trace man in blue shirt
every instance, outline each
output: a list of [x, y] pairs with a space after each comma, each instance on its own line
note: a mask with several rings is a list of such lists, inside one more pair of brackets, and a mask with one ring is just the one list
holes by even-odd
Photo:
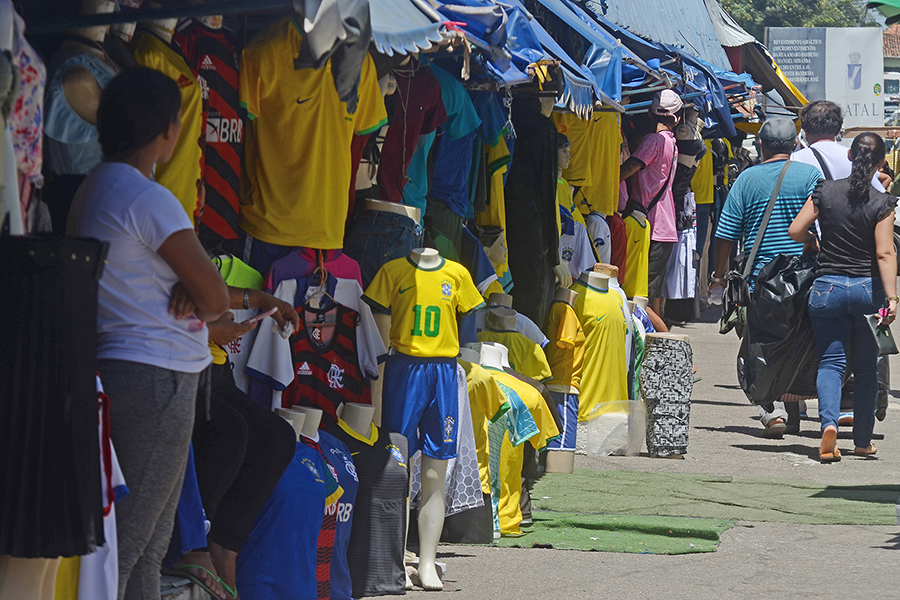
[[[724, 286], [725, 276], [733, 247], [736, 242], [742, 242], [744, 251], [748, 253], [761, 233], [762, 240], [752, 267], [750, 280], [751, 292], [756, 277], [764, 265], [780, 254], [798, 255], [803, 252], [803, 245], [791, 240], [788, 234], [788, 228], [812, 193], [821, 175], [817, 168], [801, 163], [791, 163], [782, 184], [770, 220], [764, 233], [759, 231], [763, 217], [780, 173], [796, 144], [796, 129], [792, 120], [784, 117], [772, 117], [763, 124], [758, 134], [762, 150], [763, 162], [742, 172], [733, 184], [722, 210], [716, 232], [715, 269], [709, 287]], [[788, 415], [783, 402], [774, 397], [771, 404], [759, 407], [761, 421], [764, 426], [763, 437], [781, 439], [788, 428]], [[792, 432], [799, 432], [799, 413], [790, 423]]]

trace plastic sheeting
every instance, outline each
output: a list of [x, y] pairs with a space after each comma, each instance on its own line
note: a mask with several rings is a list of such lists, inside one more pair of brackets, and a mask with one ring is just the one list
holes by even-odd
[[442, 24], [434, 22], [409, 0], [369, 0], [370, 16], [372, 28], [372, 39], [378, 52], [390, 56], [397, 54], [407, 54], [427, 50], [442, 39]]

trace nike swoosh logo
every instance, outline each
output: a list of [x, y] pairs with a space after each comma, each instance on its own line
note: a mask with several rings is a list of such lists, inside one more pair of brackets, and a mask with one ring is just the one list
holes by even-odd
[[307, 102], [311, 100], [311, 98], [305, 99], [307, 100], [302, 100], [298, 98], [295, 102], [299, 105]]
[[596, 319], [597, 323], [598, 322], [602, 321], [605, 317], [607, 315], [602, 315], [604, 316], [598, 317]]
[[355, 456], [361, 453], [359, 452], [353, 452], [352, 451], [351, 456]]
[[414, 288], [416, 286], [411, 286], [405, 289], [401, 288], [399, 290], [399, 294], [402, 294]]

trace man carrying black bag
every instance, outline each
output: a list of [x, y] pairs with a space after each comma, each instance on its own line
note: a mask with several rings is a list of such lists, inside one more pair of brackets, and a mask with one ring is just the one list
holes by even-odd
[[[811, 194], [821, 176], [818, 170], [808, 165], [790, 162], [789, 157], [795, 146], [797, 134], [793, 120], [783, 117], [772, 117], [765, 121], [758, 134], [764, 162], [743, 171], [734, 182], [722, 210], [716, 232], [715, 269], [709, 285], [709, 291], [718, 286], [724, 286], [734, 243], [742, 241], [745, 249], [753, 248], [755, 252], [750, 251], [750, 268], [745, 270], [747, 283], [752, 293], [756, 277], [764, 266], [780, 254], [800, 256], [804, 246], [789, 239], [788, 228]], [[762, 437], [780, 439], [788, 427], [788, 412], [778, 396], [758, 407], [763, 428]], [[792, 419], [790, 425], [794, 428], [799, 428], [799, 420]]]

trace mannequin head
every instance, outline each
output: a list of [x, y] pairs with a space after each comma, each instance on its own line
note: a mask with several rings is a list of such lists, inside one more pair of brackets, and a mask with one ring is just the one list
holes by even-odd
[[553, 107], [556, 102], [556, 96], [542, 96], [539, 98], [541, 106], [541, 112], [544, 116], [549, 118], [552, 113]]
[[498, 344], [477, 342], [468, 344], [465, 346], [480, 357], [476, 362], [483, 366], [502, 370], [504, 363], [504, 357], [501, 348], [505, 350], [504, 346]]
[[511, 295], [503, 293], [496, 292], [489, 295], [488, 300], [488, 306], [499, 306], [508, 308], [512, 308], [513, 302], [513, 298]]
[[[112, 0], [83, 0], [80, 6], [79, 15], [83, 16], [99, 14], [109, 14], [114, 12], [116, 8], [116, 3]], [[77, 35], [90, 39], [97, 42], [102, 42], [109, 30], [109, 25], [103, 26], [89, 27], [72, 31]]]
[[601, 290], [607, 290], [609, 286], [609, 277], [592, 271], [585, 271], [579, 276], [579, 280], [583, 283], [593, 288]]
[[301, 413], [297, 413], [290, 410], [279, 407], [276, 409], [276, 413], [290, 423], [295, 432], [295, 437], [299, 440], [305, 420], [305, 415]]
[[129, 162], [129, 157], [140, 154], [143, 162], [153, 161], [149, 165], [170, 160], [181, 130], [181, 95], [176, 83], [158, 71], [146, 68], [137, 68], [125, 71], [112, 79], [102, 93], [97, 114], [97, 126], [100, 145], [107, 160]]
[[504, 238], [502, 235], [498, 235], [490, 246], [484, 246], [485, 252], [489, 259], [492, 265], [496, 270], [498, 266], [507, 264], [508, 258], [508, 250], [504, 242]]
[[289, 409], [292, 413], [304, 415], [304, 420], [302, 428], [302, 434], [308, 438], [315, 439], [323, 412], [321, 409], [297, 405], [295, 405]]
[[110, 26], [110, 32], [127, 44], [131, 42], [135, 32], [137, 23], [132, 22], [130, 23], [121, 23]]
[[636, 296], [633, 299], [634, 304], [640, 308], [645, 311], [649, 303], [648, 298], [644, 297]]
[[481, 360], [480, 354], [476, 351], [470, 348], [464, 346], [460, 348], [457, 358], [464, 361], [475, 364], [480, 364]]
[[516, 331], [516, 321], [517, 313], [513, 309], [504, 307], [490, 308], [487, 317], [487, 322], [491, 329], [502, 331]]
[[565, 134], [557, 133], [558, 168], [560, 172], [568, 168], [571, 158], [571, 141]]

